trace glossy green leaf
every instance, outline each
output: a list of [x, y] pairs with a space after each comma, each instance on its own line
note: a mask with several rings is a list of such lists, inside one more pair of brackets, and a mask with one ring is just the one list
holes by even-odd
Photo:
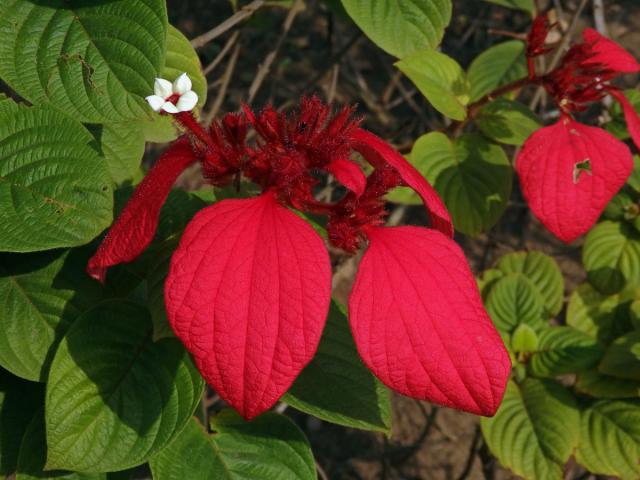
[[[193, 89], [198, 95], [197, 107], [202, 108], [206, 101], [208, 90], [207, 81], [203, 74], [200, 59], [187, 38], [177, 29], [170, 24], [167, 33], [167, 38], [165, 62], [160, 75], [163, 78], [173, 81], [182, 73], [187, 73], [193, 84]], [[153, 120], [141, 122], [141, 127], [147, 141], [159, 143], [169, 142], [178, 137], [178, 131], [169, 115], [152, 114]]]
[[532, 14], [535, 10], [534, 0], [483, 0], [490, 3], [491, 3], [509, 8], [525, 11]]
[[522, 146], [529, 136], [542, 126], [537, 116], [527, 107], [521, 103], [503, 98], [500, 98], [487, 104], [481, 109], [479, 114], [475, 119], [477, 126], [486, 136], [495, 141], [501, 143], [518, 146]]
[[419, 90], [433, 106], [438, 111], [455, 120], [464, 120], [466, 116], [466, 106], [469, 101], [470, 86], [465, 73], [458, 63], [449, 56], [434, 50], [422, 50], [403, 58], [394, 65], [409, 77]]
[[440, 195], [451, 213], [455, 228], [461, 232], [470, 235], [476, 235], [491, 228], [498, 220], [506, 208], [512, 185], [512, 168], [506, 155], [500, 146], [490, 143], [479, 134], [466, 134], [451, 142], [445, 134], [434, 132], [422, 136], [416, 141], [411, 156], [412, 163], [425, 165], [423, 173]]
[[582, 412], [581, 421], [580, 441], [576, 453], [576, 460], [590, 471], [597, 474], [614, 476], [623, 480], [635, 480], [640, 478], [640, 401], [615, 401], [605, 400], [596, 403]]
[[166, 240], [153, 255], [152, 263], [147, 276], [147, 306], [152, 317], [153, 323], [153, 337], [154, 341], [162, 338], [173, 337], [175, 336], [166, 316], [166, 311], [164, 299], [164, 284], [169, 270], [171, 258], [178, 245], [178, 237]]
[[601, 292], [607, 294], [617, 293], [629, 285], [640, 285], [640, 233], [628, 224], [619, 222], [603, 221], [595, 226], [588, 234], [583, 248], [582, 259], [590, 282]]
[[498, 269], [507, 274], [512, 273], [519, 273], [523, 275], [535, 285], [543, 298], [547, 312], [551, 316], [557, 315], [562, 308], [564, 295], [564, 282], [562, 274], [558, 265], [555, 260], [541, 252], [534, 251], [530, 252], [517, 252], [504, 255], [499, 261], [497, 265]]
[[47, 103], [83, 122], [100, 123], [148, 117], [150, 111], [143, 97], [152, 94], [154, 79], [158, 76], [165, 53], [167, 21], [165, 0], [114, 0], [110, 1], [56, 0], [25, 1], [21, 0], [1, 0], [0, 5], [0, 76], [21, 96], [34, 104]]
[[573, 373], [588, 369], [596, 365], [604, 352], [603, 347], [591, 336], [579, 330], [564, 326], [557, 326], [540, 331], [538, 347], [530, 358], [529, 369], [532, 374], [541, 377], [553, 377], [564, 374]]
[[444, 34], [444, 30], [451, 20], [452, 7], [451, 0], [404, 0], [400, 2], [396, 0], [342, 0], [342, 4], [349, 15], [354, 21], [375, 44], [387, 52], [397, 57], [401, 58], [419, 50], [432, 49], [438, 46]]
[[[626, 140], [630, 138], [630, 135], [626, 123], [623, 110], [618, 102], [614, 101], [611, 105], [609, 112], [612, 120], [605, 125], [605, 129], [621, 140]], [[636, 111], [640, 114], [640, 90], [629, 89], [624, 91], [624, 94], [634, 107]]]
[[349, 328], [347, 318], [342, 308], [332, 302], [321, 342], [317, 352], [312, 361], [299, 376], [283, 400], [297, 409], [336, 424], [368, 430], [376, 430], [390, 434], [391, 422], [391, 407], [388, 389], [377, 380], [365, 366], [359, 356]]
[[631, 290], [623, 293], [609, 296], [603, 294], [594, 289], [590, 284], [586, 283], [578, 286], [571, 295], [568, 303], [566, 319], [567, 324], [596, 338], [603, 344], [607, 344], [615, 338], [631, 330], [632, 326], [630, 317], [629, 306], [631, 302], [640, 297], [640, 291]]
[[47, 480], [51, 479], [62, 480], [107, 480], [107, 474], [84, 474], [58, 470], [52, 470], [45, 467], [47, 448], [45, 433], [44, 417], [42, 407], [35, 415], [30, 422], [20, 445], [20, 450], [17, 471], [16, 480]]
[[10, 475], [16, 471], [20, 444], [28, 425], [35, 414], [42, 406], [44, 399], [44, 390], [41, 385], [21, 380], [4, 370], [0, 369], [0, 476]]
[[194, 418], [178, 438], [150, 461], [154, 480], [176, 480], [206, 478], [221, 480], [247, 480], [251, 479], [270, 480], [294, 479], [299, 480], [316, 480], [315, 464], [311, 450], [303, 434], [292, 421], [285, 416], [270, 412], [263, 414], [250, 422], [246, 422], [233, 410], [224, 410], [212, 419], [212, 428], [216, 434], [210, 436]]
[[0, 113], [0, 251], [29, 252], [85, 244], [99, 234], [112, 221], [112, 200], [111, 183], [104, 160], [88, 145], [94, 139], [81, 124], [68, 117], [45, 108], [31, 108], [21, 107], [14, 112]]
[[488, 312], [497, 328], [502, 332], [507, 333], [513, 332], [519, 324], [527, 324], [534, 328], [539, 328], [543, 323], [544, 302], [533, 283], [523, 276], [518, 274], [508, 274], [496, 282], [488, 295], [486, 306]]
[[624, 379], [640, 381], [640, 331], [633, 332], [618, 338], [608, 347], [598, 367], [598, 371], [604, 374]]
[[477, 280], [478, 285], [481, 295], [483, 302], [486, 302], [489, 294], [497, 282], [499, 280], [506, 275], [500, 270], [495, 268], [484, 270]]
[[533, 328], [526, 324], [523, 323], [518, 325], [513, 334], [511, 340], [511, 344], [512, 350], [516, 353], [528, 353], [536, 351], [538, 347], [539, 340], [538, 336]]
[[594, 370], [582, 372], [576, 378], [575, 389], [580, 392], [598, 398], [607, 398], [611, 399], [630, 398], [635, 398], [640, 397], [640, 381], [633, 381], [609, 376], [600, 373]]
[[34, 381], [44, 381], [56, 348], [65, 333], [78, 316], [104, 297], [104, 292], [99, 283], [90, 278], [85, 271], [88, 254], [79, 250], [26, 254], [0, 254], [0, 365], [20, 377]]
[[520, 79], [526, 77], [527, 73], [526, 59], [524, 54], [525, 46], [523, 42], [516, 40], [512, 40], [494, 46], [481, 53], [471, 64], [468, 71], [468, 79], [471, 85], [471, 102], [475, 101], [499, 87]]
[[528, 378], [520, 386], [512, 381], [508, 385], [504, 399], [494, 418], [481, 418], [481, 426], [484, 437], [491, 451], [498, 459], [502, 465], [528, 480], [562, 480], [562, 467], [569, 459], [578, 441], [580, 420], [580, 415], [575, 400], [569, 391], [555, 381]]
[[127, 181], [131, 181], [140, 169], [141, 163], [145, 150], [145, 138], [143, 130], [137, 127], [135, 122], [129, 122], [127, 123], [111, 123], [91, 126], [91, 129], [95, 136], [102, 154], [104, 156], [111, 178], [115, 184], [121, 184]]
[[48, 450], [47, 467], [86, 472], [101, 472], [125, 469], [141, 463], [168, 444], [184, 427], [193, 413], [200, 399], [204, 384], [183, 346], [175, 339], [163, 339], [154, 343], [152, 339], [152, 321], [148, 312], [139, 305], [123, 301], [111, 301], [102, 303], [80, 317], [60, 344], [52, 363], [47, 385], [46, 408], [46, 425]]

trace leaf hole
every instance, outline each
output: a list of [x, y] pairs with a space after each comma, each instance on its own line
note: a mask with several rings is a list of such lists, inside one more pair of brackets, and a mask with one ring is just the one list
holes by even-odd
[[582, 161], [576, 162], [574, 166], [573, 173], [573, 184], [577, 184], [580, 179], [582, 174], [585, 173], [589, 175], [593, 175], [592, 174], [591, 162], [589, 158], [587, 158]]

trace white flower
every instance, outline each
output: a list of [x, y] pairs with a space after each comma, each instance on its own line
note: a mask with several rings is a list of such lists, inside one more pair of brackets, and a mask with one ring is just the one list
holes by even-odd
[[[196, 106], [198, 99], [198, 95], [192, 90], [192, 82], [185, 72], [172, 83], [167, 80], [160, 78], [156, 78], [154, 86], [154, 94], [145, 98], [153, 110], [157, 112], [164, 111], [171, 114], [190, 111]], [[173, 97], [172, 101], [168, 100]]]

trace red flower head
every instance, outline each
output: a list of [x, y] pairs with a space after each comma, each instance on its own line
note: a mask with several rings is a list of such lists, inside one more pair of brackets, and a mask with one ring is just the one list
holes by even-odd
[[[327, 250], [316, 230], [290, 208], [328, 215], [328, 240], [349, 252], [366, 246], [349, 303], [350, 322], [358, 350], [367, 366], [388, 386], [407, 395], [483, 415], [493, 415], [499, 406], [511, 368], [509, 357], [482, 304], [475, 281], [461, 250], [451, 238], [453, 230], [448, 212], [434, 190], [404, 158], [380, 138], [362, 129], [347, 108], [332, 116], [328, 106], [313, 98], [304, 100], [297, 115], [285, 116], [268, 107], [257, 115], [245, 107], [245, 115], [260, 137], [254, 148], [245, 146], [246, 123], [237, 116], [228, 116], [204, 136], [190, 132], [191, 152], [186, 138], [172, 146], [144, 180], [90, 262], [89, 272], [102, 277], [107, 266], [131, 260], [148, 244], [157, 224], [159, 208], [179, 170], [197, 159], [203, 162], [205, 177], [218, 185], [240, 174], [258, 184], [264, 192], [256, 198], [224, 200], [200, 211], [187, 227], [174, 254], [165, 287], [167, 315], [175, 332], [192, 354], [200, 371], [217, 393], [248, 419], [270, 408], [283, 395], [316, 351], [328, 311], [331, 293], [331, 269]], [[384, 227], [384, 194], [399, 185], [411, 186], [422, 196], [431, 219], [431, 227]], [[322, 203], [313, 198], [317, 171], [330, 172], [351, 191], [338, 203]], [[350, 155], [358, 151], [374, 169], [368, 179]], [[143, 215], [143, 225], [132, 222]]]
[[540, 129], [527, 140], [517, 159], [516, 165], [525, 197], [533, 212], [548, 229], [563, 241], [569, 243], [589, 230], [597, 220], [607, 204], [627, 180], [633, 168], [632, 156], [627, 146], [602, 129], [582, 125], [573, 119], [573, 113], [584, 111], [589, 103], [599, 101], [609, 94], [621, 103], [631, 135], [636, 145], [640, 148], [640, 121], [633, 107], [620, 90], [608, 83], [622, 74], [640, 71], [640, 64], [620, 46], [591, 29], [586, 29], [583, 34], [583, 42], [572, 46], [564, 57], [559, 67], [540, 78], [541, 83], [555, 100], [562, 113], [559, 121], [554, 125]]

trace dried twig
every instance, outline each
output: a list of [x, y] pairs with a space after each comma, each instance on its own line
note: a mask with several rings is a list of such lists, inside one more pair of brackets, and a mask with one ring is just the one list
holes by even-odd
[[224, 74], [222, 78], [222, 82], [214, 103], [209, 112], [205, 118], [205, 124], [209, 125], [217, 115], [224, 101], [228, 87], [236, 65], [240, 50], [240, 44], [236, 44]]
[[233, 15], [209, 31], [191, 40], [191, 45], [196, 49], [200, 48], [224, 33], [237, 24], [253, 15], [253, 14], [265, 4], [265, 0], [255, 0], [243, 7]]
[[223, 60], [226, 55], [231, 49], [237, 40], [239, 36], [240, 32], [236, 30], [227, 41], [220, 52], [213, 61], [204, 68], [203, 72], [205, 76], [215, 69], [219, 63]]
[[289, 32], [294, 20], [298, 13], [304, 10], [305, 6], [303, 0], [295, 0], [289, 11], [284, 23], [282, 31], [274, 47], [265, 58], [264, 62], [259, 67], [253, 82], [250, 87], [247, 101], [248, 105], [252, 103], [260, 88], [270, 71], [271, 66], [275, 60], [282, 45]]

